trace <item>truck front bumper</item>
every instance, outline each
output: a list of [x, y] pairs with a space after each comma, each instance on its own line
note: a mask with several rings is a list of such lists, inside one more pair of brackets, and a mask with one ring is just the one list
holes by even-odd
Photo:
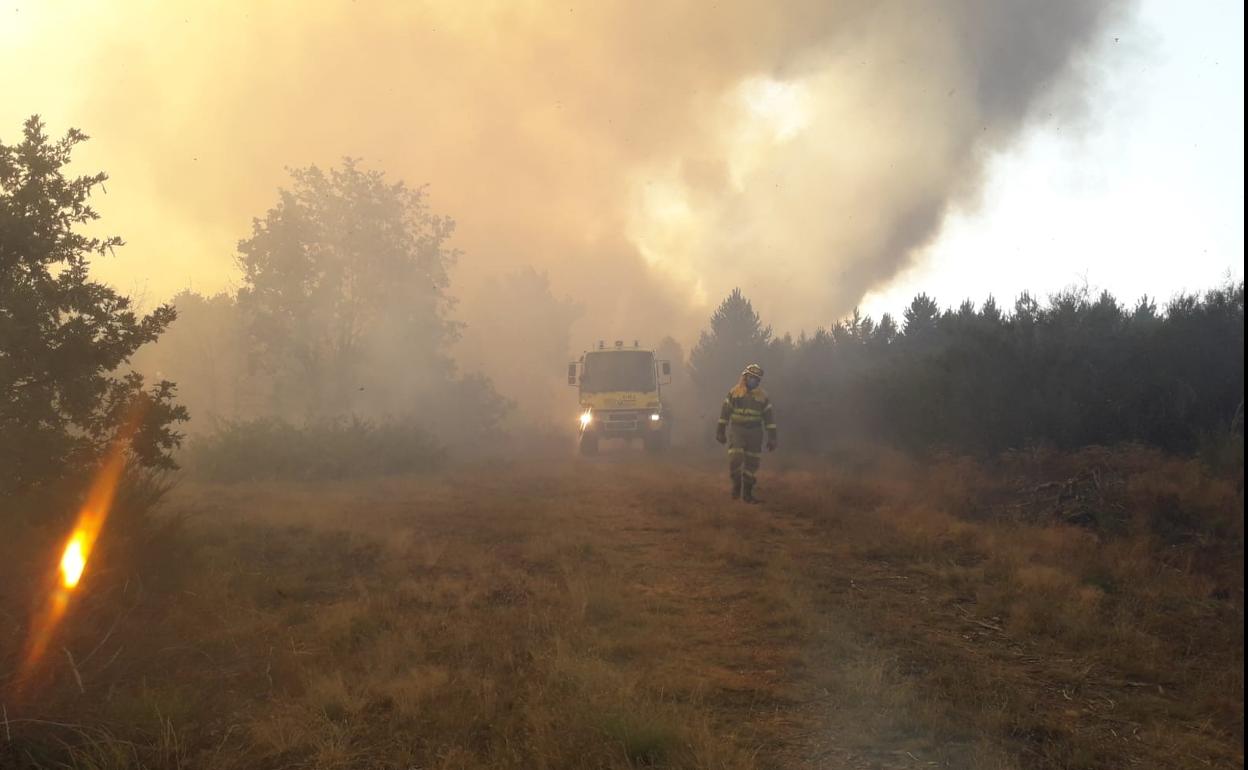
[[582, 420], [581, 429], [582, 433], [592, 432], [603, 438], [624, 438], [641, 437], [654, 432], [662, 431], [666, 426], [666, 421], [661, 414], [650, 410], [593, 410], [588, 420]]

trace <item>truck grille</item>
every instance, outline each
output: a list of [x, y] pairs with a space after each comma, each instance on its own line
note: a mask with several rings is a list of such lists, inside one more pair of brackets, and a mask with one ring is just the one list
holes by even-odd
[[635, 432], [644, 425], [643, 420], [648, 419], [648, 414], [634, 410], [615, 410], [611, 411], [600, 412], [602, 429], [606, 432]]

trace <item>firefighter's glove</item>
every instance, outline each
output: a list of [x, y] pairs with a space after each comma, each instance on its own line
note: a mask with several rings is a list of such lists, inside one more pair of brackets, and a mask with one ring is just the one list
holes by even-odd
[[722, 428], [718, 428], [716, 434], [716, 441], [721, 444], [727, 444], [727, 438], [726, 431]]
[[766, 445], [769, 452], [774, 451], [777, 447], [777, 443], [776, 439], [769, 439]]

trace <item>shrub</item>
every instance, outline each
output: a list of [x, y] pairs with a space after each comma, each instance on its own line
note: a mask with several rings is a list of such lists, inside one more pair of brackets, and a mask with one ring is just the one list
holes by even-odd
[[192, 441], [186, 460], [192, 469], [210, 480], [231, 482], [266, 479], [303, 480], [330, 479], [418, 472], [438, 467], [445, 452], [424, 429], [409, 422], [374, 423], [357, 419], [313, 422], [300, 426], [275, 418], [263, 418], [249, 421], [228, 422], [214, 433]]

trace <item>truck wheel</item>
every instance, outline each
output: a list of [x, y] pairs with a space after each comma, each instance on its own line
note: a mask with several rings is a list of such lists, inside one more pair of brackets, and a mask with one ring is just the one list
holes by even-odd
[[665, 432], [646, 436], [644, 440], [644, 446], [647, 453], [655, 455], [664, 453], [670, 447], [670, 436]]
[[598, 438], [596, 435], [584, 434], [579, 438], [579, 451], [582, 456], [592, 456], [598, 454]]

